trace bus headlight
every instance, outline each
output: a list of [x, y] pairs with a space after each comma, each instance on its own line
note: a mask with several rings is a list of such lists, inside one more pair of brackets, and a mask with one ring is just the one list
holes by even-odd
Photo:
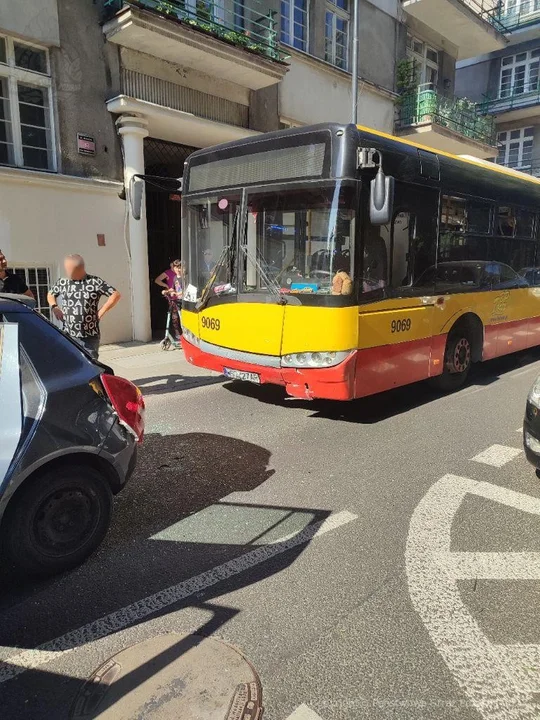
[[190, 344], [197, 346], [199, 345], [199, 339], [196, 335], [186, 328], [181, 329], [185, 338]]
[[283, 355], [281, 361], [282, 367], [292, 367], [299, 368], [303, 367], [310, 368], [314, 368], [331, 367], [337, 365], [346, 359], [349, 355], [350, 351], [318, 351], [314, 352], [306, 352]]
[[528, 401], [533, 404], [536, 408], [540, 409], [540, 377], [538, 377], [531, 389], [528, 396]]

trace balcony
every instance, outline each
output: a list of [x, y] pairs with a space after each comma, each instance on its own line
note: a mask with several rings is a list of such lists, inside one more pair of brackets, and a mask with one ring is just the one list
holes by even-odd
[[471, 155], [481, 158], [492, 158], [497, 154], [495, 136], [495, 126], [493, 118], [480, 115], [475, 104], [463, 98], [447, 98], [440, 95], [429, 84], [419, 86], [404, 93], [400, 98], [398, 107], [397, 134], [412, 141], [429, 146], [435, 149], [458, 155]]
[[512, 8], [505, 9], [502, 2], [500, 8], [496, 15], [497, 19], [505, 28], [505, 33], [510, 33], [519, 32], [519, 36], [518, 41], [521, 42], [538, 37], [538, 27], [536, 27], [540, 22], [540, 9], [534, 7], [536, 3], [531, 0], [523, 0]]
[[232, 0], [106, 0], [103, 31], [108, 41], [182, 66], [195, 68], [199, 71], [235, 83], [251, 90], [257, 90], [279, 82], [287, 71], [286, 56], [279, 46], [276, 13], [260, 0], [249, 0], [249, 5]]
[[511, 122], [540, 116], [540, 81], [537, 79], [529, 83], [523, 83], [503, 91], [501, 97], [492, 99], [486, 98], [479, 106], [479, 110], [482, 114], [497, 116], [498, 121]]
[[500, 12], [499, 0], [403, 0], [402, 4], [403, 8], [409, 16], [413, 17], [444, 37], [458, 48], [458, 61], [502, 49], [506, 46], [507, 42], [504, 34], [508, 32], [498, 16]]

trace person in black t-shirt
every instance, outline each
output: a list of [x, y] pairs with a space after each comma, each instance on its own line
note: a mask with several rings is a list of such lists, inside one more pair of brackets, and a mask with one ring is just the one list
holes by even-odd
[[0, 249], [0, 293], [19, 294], [34, 298], [33, 294], [26, 284], [25, 280], [18, 275], [9, 271], [7, 260]]
[[[114, 307], [120, 299], [120, 293], [113, 287], [97, 276], [91, 275], [86, 272], [84, 260], [80, 255], [74, 254], [66, 257], [64, 263], [65, 270], [67, 277], [58, 279], [49, 292], [47, 298], [52, 312], [56, 318], [64, 322], [64, 330], [90, 354], [94, 360], [98, 359], [100, 339], [99, 323], [104, 314]], [[108, 298], [101, 308], [98, 307], [102, 295]], [[56, 301], [58, 296], [62, 298], [60, 308]]]

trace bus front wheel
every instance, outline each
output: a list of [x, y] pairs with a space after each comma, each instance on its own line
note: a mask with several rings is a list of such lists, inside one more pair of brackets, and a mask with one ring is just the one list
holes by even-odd
[[458, 389], [465, 383], [471, 367], [472, 361], [472, 344], [468, 333], [464, 329], [456, 328], [449, 334], [446, 345], [444, 359], [444, 366], [443, 373], [439, 376], [432, 378], [432, 385], [443, 392], [449, 392]]

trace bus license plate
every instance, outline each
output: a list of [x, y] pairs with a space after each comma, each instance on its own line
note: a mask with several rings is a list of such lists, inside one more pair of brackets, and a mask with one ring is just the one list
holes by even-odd
[[260, 376], [255, 373], [237, 370], [236, 369], [224, 368], [224, 375], [229, 378], [237, 380], [248, 381], [254, 383], [260, 384]]

